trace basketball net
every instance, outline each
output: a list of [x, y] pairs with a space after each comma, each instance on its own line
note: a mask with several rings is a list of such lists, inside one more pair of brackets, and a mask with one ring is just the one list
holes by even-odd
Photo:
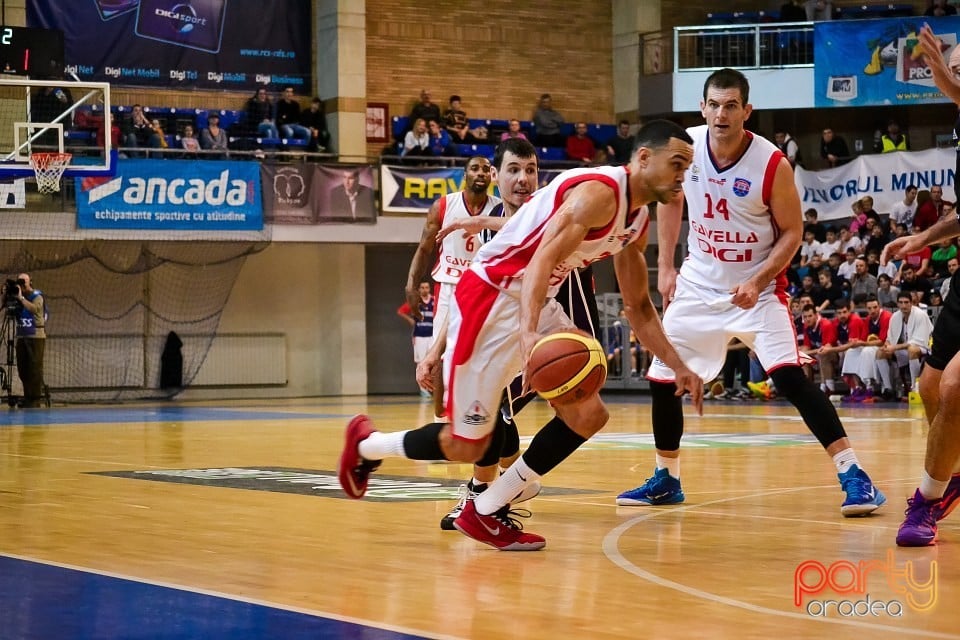
[[72, 154], [68, 153], [48, 152], [31, 153], [30, 163], [35, 172], [38, 192], [44, 194], [59, 192], [62, 175], [72, 159]]

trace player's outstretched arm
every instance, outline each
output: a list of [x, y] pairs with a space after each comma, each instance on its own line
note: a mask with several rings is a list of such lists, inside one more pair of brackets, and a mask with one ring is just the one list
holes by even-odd
[[437, 242], [437, 234], [441, 226], [440, 211], [440, 200], [436, 200], [428, 212], [418, 246], [411, 261], [405, 288], [406, 298], [415, 315], [419, 315], [418, 307], [419, 299], [418, 287], [421, 280], [426, 274], [431, 260], [435, 251]]
[[702, 415], [702, 407], [704, 383], [700, 377], [688, 369], [666, 336], [655, 307], [650, 299], [647, 263], [643, 254], [644, 238], [629, 245], [614, 257], [614, 264], [617, 278], [623, 298], [625, 312], [639, 343], [658, 357], [675, 372], [678, 394], [689, 393], [698, 413]]

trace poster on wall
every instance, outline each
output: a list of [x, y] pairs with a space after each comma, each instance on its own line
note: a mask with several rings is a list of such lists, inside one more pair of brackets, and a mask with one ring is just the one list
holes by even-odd
[[[918, 33], [927, 18], [921, 16], [908, 18], [816, 22], [814, 26], [814, 61], [815, 103], [816, 107], [854, 107], [878, 105], [926, 104], [949, 101], [935, 86], [919, 43]], [[957, 34], [960, 30], [960, 17], [941, 17], [930, 23], [941, 42], [941, 54], [948, 57], [957, 45]]]
[[179, 87], [230, 90], [252, 90], [260, 85], [275, 88], [293, 86], [300, 95], [311, 94], [311, 3], [300, 0], [270, 0], [270, 10], [265, 12], [263, 0], [70, 0], [26, 0], [28, 27], [63, 30], [65, 45], [65, 69], [82, 80], [109, 82], [118, 85]]

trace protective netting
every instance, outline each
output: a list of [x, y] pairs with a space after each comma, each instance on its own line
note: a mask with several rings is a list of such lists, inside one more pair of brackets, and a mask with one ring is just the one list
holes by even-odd
[[[50, 310], [45, 359], [45, 380], [55, 401], [80, 402], [164, 398], [177, 394], [179, 387], [160, 389], [161, 356], [171, 330], [182, 340], [182, 385], [188, 386], [205, 360], [228, 298], [247, 256], [265, 249], [269, 242], [226, 242], [21, 240], [0, 242], [0, 272], [16, 279], [17, 273], [28, 272], [36, 289], [42, 290]], [[20, 394], [19, 381], [13, 368], [14, 394]]]

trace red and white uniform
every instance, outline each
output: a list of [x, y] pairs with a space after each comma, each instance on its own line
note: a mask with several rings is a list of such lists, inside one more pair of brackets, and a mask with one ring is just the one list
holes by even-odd
[[[481, 240], [478, 234], [463, 238], [464, 234], [455, 232], [448, 235], [442, 240], [438, 249], [438, 259], [431, 273], [431, 277], [437, 285], [435, 293], [436, 303], [434, 318], [435, 331], [432, 335], [437, 336], [447, 320], [453, 291], [463, 274], [468, 269], [481, 245]], [[502, 201], [498, 198], [488, 195], [482, 207], [477, 210], [471, 210], [466, 201], [465, 193], [461, 191], [446, 195], [439, 203], [440, 229], [448, 227], [457, 221], [468, 217], [487, 216]]]
[[647, 207], [629, 212], [628, 174], [625, 167], [600, 167], [568, 170], [560, 174], [546, 187], [536, 192], [489, 242], [482, 247], [473, 264], [457, 286], [450, 314], [446, 353], [453, 356], [444, 359], [444, 375], [447, 391], [447, 409], [455, 437], [477, 440], [491, 433], [503, 390], [522, 367], [519, 338], [520, 291], [525, 269], [539, 246], [548, 224], [559, 208], [569, 190], [586, 181], [597, 181], [609, 186], [617, 198], [617, 211], [605, 228], [591, 231], [571, 256], [553, 269], [548, 289], [548, 298], [540, 313], [538, 331], [544, 333], [573, 328], [573, 323], [553, 297], [570, 271], [616, 253], [643, 236], [649, 223]]
[[[779, 235], [769, 207], [775, 173], [783, 154], [773, 143], [747, 131], [749, 144], [739, 159], [726, 167], [718, 167], [709, 148], [709, 128], [704, 125], [686, 129], [694, 141], [694, 158], [685, 175], [683, 186], [689, 214], [688, 256], [680, 270], [674, 299], [665, 312], [663, 322], [666, 333], [686, 365], [705, 380], [714, 379], [722, 369], [728, 342], [735, 336], [756, 352], [764, 368], [769, 372], [783, 365], [800, 363], [794, 325], [785, 301], [785, 276], [782, 272], [763, 289], [753, 309], [745, 310], [732, 304], [732, 290], [759, 272]], [[656, 381], [674, 381], [674, 372], [655, 357], [647, 377]]]

